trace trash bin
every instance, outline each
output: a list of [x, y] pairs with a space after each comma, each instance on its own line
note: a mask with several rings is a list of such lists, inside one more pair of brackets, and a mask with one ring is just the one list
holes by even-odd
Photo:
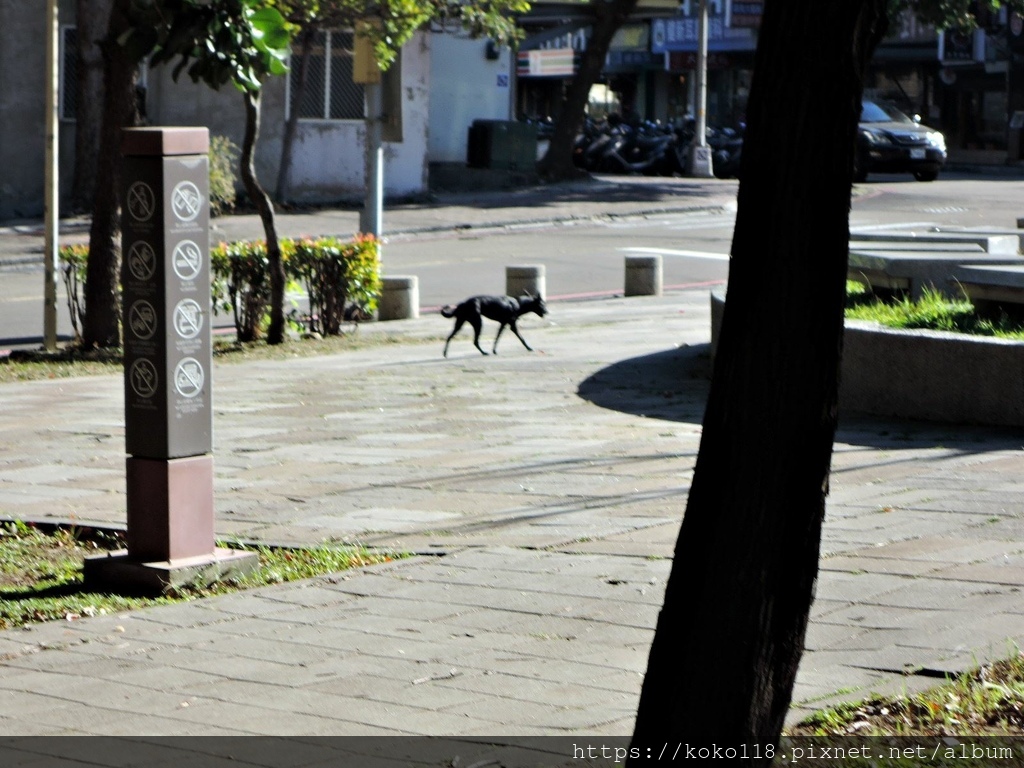
[[1009, 161], [1016, 161], [1024, 158], [1024, 124], [1024, 111], [1015, 111], [1010, 119], [1008, 129], [1008, 148], [1007, 152]]
[[486, 168], [498, 170], [527, 171], [532, 170], [536, 161], [536, 126], [515, 121], [485, 120], [480, 119], [473, 122], [469, 129], [467, 148], [467, 166], [474, 168]]

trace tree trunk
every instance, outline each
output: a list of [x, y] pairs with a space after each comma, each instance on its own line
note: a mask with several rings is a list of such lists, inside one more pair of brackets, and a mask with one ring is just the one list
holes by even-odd
[[280, 246], [276, 230], [274, 207], [268, 195], [258, 182], [254, 165], [254, 153], [260, 126], [260, 92], [245, 91], [246, 123], [240, 163], [241, 177], [249, 198], [255, 206], [262, 222], [266, 240], [271, 292], [270, 321], [267, 332], [267, 344], [281, 344], [284, 340], [284, 299], [286, 278]]
[[89, 211], [93, 203], [103, 115], [104, 71], [104, 59], [100, 44], [107, 32], [111, 10], [112, 0], [76, 0], [77, 45], [77, 73], [76, 84], [77, 92], [75, 122], [75, 156], [71, 197], [72, 210], [77, 211]]
[[281, 158], [275, 193], [276, 200], [280, 203], [286, 200], [289, 187], [289, 178], [293, 155], [293, 147], [299, 116], [299, 107], [303, 100], [307, 86], [310, 54], [312, 43], [317, 30], [313, 26], [303, 28], [300, 34], [297, 48], [302, 51], [299, 56], [296, 73], [295, 92], [291, 97], [293, 106], [289, 113], [282, 141]]
[[120, 341], [118, 294], [120, 259], [121, 128], [135, 124], [137, 120], [135, 88], [136, 65], [115, 40], [130, 27], [128, 12], [132, 0], [116, 0], [111, 12], [107, 36], [101, 45], [104, 63], [103, 127], [96, 163], [95, 197], [93, 201], [85, 293], [86, 314], [83, 325], [83, 344], [87, 347], [117, 347]]
[[570, 178], [581, 173], [573, 164], [572, 154], [573, 144], [583, 122], [591, 88], [600, 76], [613, 35], [626, 21], [637, 5], [638, 0], [595, 0], [589, 5], [594, 14], [591, 34], [581, 58], [580, 67], [571, 81], [558, 111], [554, 128], [547, 151], [538, 164], [538, 172], [545, 177], [556, 180]]
[[776, 745], [790, 702], [814, 590], [836, 419], [848, 245], [852, 164], [865, 67], [886, 25], [886, 0], [766, 0], [749, 105], [726, 307], [693, 481], [642, 690], [633, 740], [643, 765], [647, 747], [659, 750], [666, 741], [695, 745]]

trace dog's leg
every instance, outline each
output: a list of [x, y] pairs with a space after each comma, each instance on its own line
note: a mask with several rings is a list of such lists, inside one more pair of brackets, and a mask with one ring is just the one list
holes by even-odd
[[465, 322], [464, 318], [459, 317], [456, 320], [454, 328], [450, 335], [448, 337], [445, 344], [443, 356], [447, 357], [448, 348], [449, 344], [452, 339], [459, 331]]
[[480, 346], [479, 341], [482, 329], [482, 318], [478, 315], [469, 319], [469, 321], [472, 325], [474, 330], [474, 340], [473, 342], [476, 347], [485, 357], [488, 353]]
[[496, 355], [496, 350], [498, 342], [503, 331], [507, 324], [503, 323], [499, 326], [492, 348], [492, 353]]
[[522, 336], [518, 330], [516, 322], [512, 321], [509, 326], [510, 328], [517, 337], [528, 351], [533, 351], [532, 349]]

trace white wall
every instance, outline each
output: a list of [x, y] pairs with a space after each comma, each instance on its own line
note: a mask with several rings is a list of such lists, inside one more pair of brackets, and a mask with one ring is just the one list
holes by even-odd
[[[302, 120], [297, 130], [290, 187], [294, 198], [301, 201], [362, 200], [364, 196], [366, 130], [363, 121], [328, 121]], [[419, 31], [402, 49], [402, 142], [384, 143], [385, 195], [389, 197], [405, 197], [424, 193], [427, 189], [427, 137], [430, 96], [430, 35]]]
[[[291, 198], [301, 202], [322, 203], [363, 200], [365, 185], [365, 123], [361, 121], [300, 120], [296, 134], [290, 178]], [[402, 141], [384, 144], [385, 196], [406, 197], [424, 193], [427, 189], [427, 145], [430, 74], [430, 34], [419, 31], [402, 50]], [[245, 121], [243, 96], [231, 85], [216, 93], [204, 85], [193, 85], [185, 75], [176, 85], [170, 81], [169, 68], [150, 72], [148, 95], [149, 116], [152, 124], [173, 125], [204, 125], [210, 128], [211, 135], [222, 134], [241, 144]], [[272, 192], [276, 185], [285, 121], [286, 79], [280, 77], [270, 79], [264, 87], [260, 136], [256, 159], [257, 174], [265, 189]]]
[[[428, 157], [431, 162], [465, 162], [467, 155], [467, 139], [469, 127], [475, 119], [510, 120], [510, 88], [508, 84], [511, 60], [510, 51], [507, 47], [501, 47], [498, 60], [488, 60], [485, 55], [488, 43], [487, 39], [471, 39], [459, 32], [432, 35], [430, 65], [432, 89], [431, 94]], [[499, 76], [503, 77], [504, 86], [499, 83]]]

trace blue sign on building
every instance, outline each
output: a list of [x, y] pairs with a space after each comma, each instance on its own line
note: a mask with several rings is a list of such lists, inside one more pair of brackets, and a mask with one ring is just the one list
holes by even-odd
[[[692, 52], [697, 50], [699, 39], [699, 27], [698, 2], [685, 2], [681, 4], [679, 16], [666, 19], [655, 19], [652, 23], [651, 51], [655, 53], [674, 52]], [[752, 29], [728, 26], [727, 21], [729, 14], [725, 2], [708, 2], [708, 50], [718, 52], [753, 51], [756, 47], [756, 38]]]

